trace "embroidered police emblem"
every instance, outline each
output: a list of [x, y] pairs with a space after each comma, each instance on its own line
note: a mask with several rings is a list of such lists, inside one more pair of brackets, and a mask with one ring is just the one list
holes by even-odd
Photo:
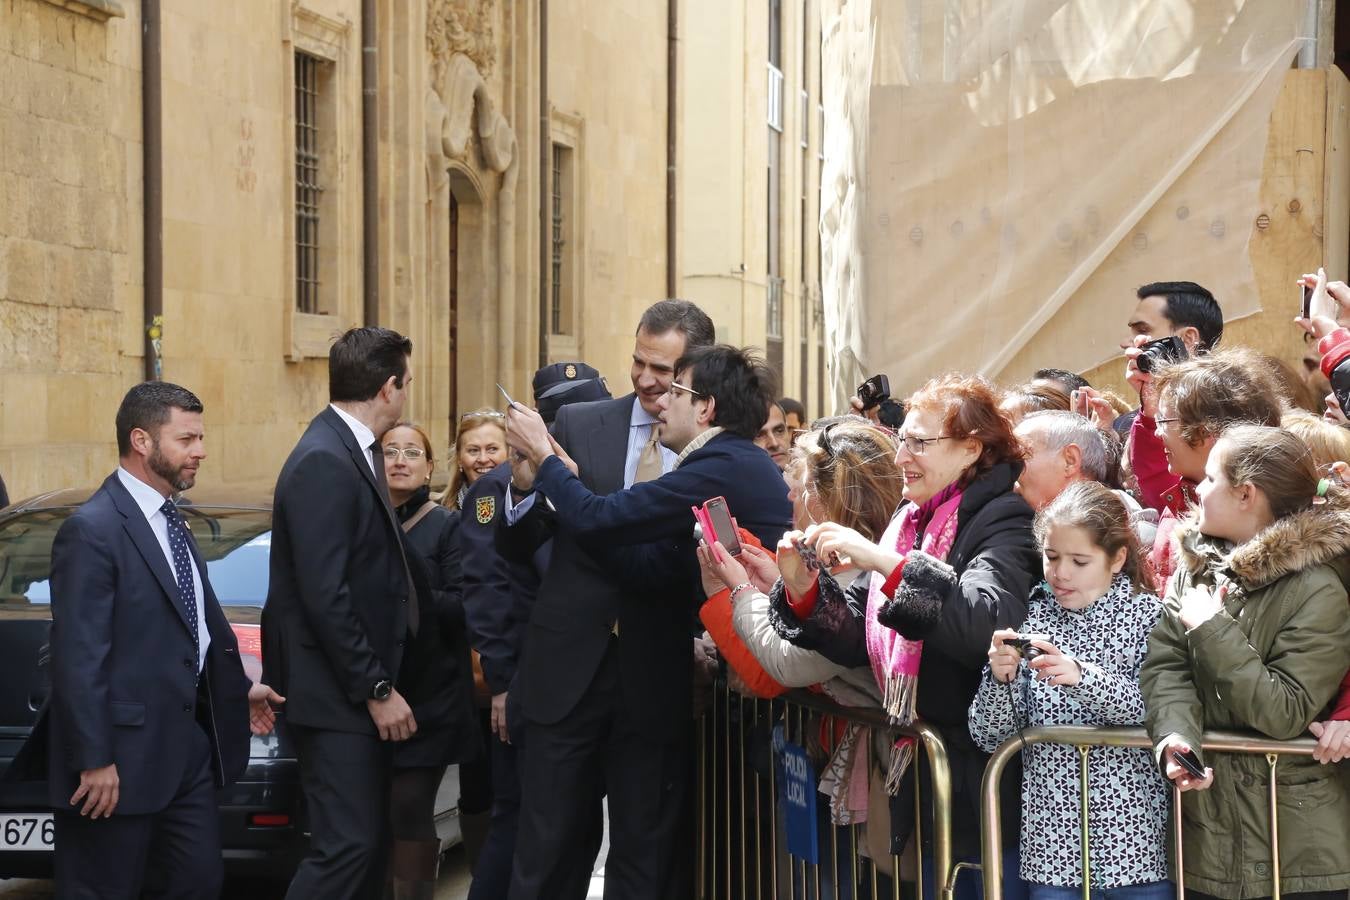
[[479, 524], [487, 524], [492, 521], [495, 514], [495, 497], [490, 496], [477, 499], [475, 509], [476, 519]]
[[572, 379], [576, 377], [577, 371], [575, 365], [569, 364], [565, 366], [564, 374], [567, 379]]

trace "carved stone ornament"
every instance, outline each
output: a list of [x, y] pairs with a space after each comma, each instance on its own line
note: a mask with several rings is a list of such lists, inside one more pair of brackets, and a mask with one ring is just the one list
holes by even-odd
[[429, 0], [427, 11], [427, 34], [428, 50], [431, 57], [434, 80], [438, 82], [453, 56], [462, 54], [472, 61], [480, 73], [485, 77], [490, 75], [495, 64], [497, 54], [493, 25], [496, 17], [495, 0]]

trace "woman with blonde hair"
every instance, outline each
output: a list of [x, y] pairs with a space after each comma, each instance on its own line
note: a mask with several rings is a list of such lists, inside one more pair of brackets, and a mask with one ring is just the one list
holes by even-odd
[[447, 489], [440, 502], [452, 509], [461, 509], [464, 496], [472, 483], [507, 459], [505, 419], [503, 413], [484, 407], [461, 416], [451, 454], [456, 463]]

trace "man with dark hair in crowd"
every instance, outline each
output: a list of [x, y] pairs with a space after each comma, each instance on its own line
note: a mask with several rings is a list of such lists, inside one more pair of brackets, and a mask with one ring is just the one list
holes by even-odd
[[782, 397], [777, 402], [778, 406], [782, 409], [789, 433], [807, 429], [808, 420], [804, 406], [800, 401], [789, 397]]
[[[674, 365], [674, 378], [659, 402], [662, 444], [679, 455], [675, 469], [660, 478], [605, 496], [592, 492], [575, 473], [573, 461], [558, 453], [539, 415], [518, 406], [508, 410], [508, 443], [535, 468], [534, 485], [557, 511], [557, 521], [620, 578], [625, 588], [617, 607], [583, 594], [540, 596], [531, 623], [527, 659], [535, 652], [536, 627], [576, 621], [603, 641], [601, 667], [564, 719], [529, 734], [528, 761], [538, 752], [549, 761], [550, 779], [525, 790], [550, 790], [577, 814], [598, 806], [601, 793], [608, 790], [611, 846], [606, 865], [606, 893], [621, 898], [660, 898], [668, 888], [683, 847], [674, 839], [688, 766], [686, 737], [692, 721], [691, 618], [701, 592], [690, 508], [720, 495], [740, 525], [771, 547], [790, 525], [791, 508], [781, 473], [753, 442], [766, 417], [774, 376], [761, 361], [736, 348], [723, 345], [690, 349]], [[539, 849], [524, 837], [546, 823], [522, 823], [521, 845]], [[570, 680], [565, 660], [551, 674], [555, 683]], [[608, 746], [592, 737], [597, 722], [609, 730]], [[531, 861], [517, 855], [517, 875], [529, 869]], [[627, 708], [637, 702], [644, 714], [636, 717]], [[557, 842], [546, 828], [536, 839]], [[547, 753], [534, 741], [547, 733]], [[536, 716], [527, 695], [527, 716]]]
[[[657, 621], [645, 605], [630, 612], [631, 589], [592, 547], [584, 546], [567, 520], [558, 518], [532, 493], [499, 517], [498, 539], [509, 558], [528, 560], [547, 537], [553, 540], [548, 564], [525, 634], [515, 682], [529, 748], [522, 761], [522, 797], [517, 844], [530, 850], [516, 856], [510, 897], [562, 900], [586, 895], [596, 851], [591, 823], [598, 818], [602, 795], [609, 792], [613, 841], [610, 859], [647, 861], [648, 819], [656, 810], [649, 795], [669, 747], [689, 729], [677, 710], [690, 702], [687, 688], [682, 698], [671, 698], [670, 677], [646, 652], [640, 641], [620, 641], [612, 634], [622, 628], [639, 635]], [[716, 330], [710, 318], [689, 300], [667, 299], [653, 304], [638, 321], [630, 373], [633, 392], [618, 399], [562, 407], [551, 429], [555, 441], [579, 464], [581, 481], [596, 494], [608, 494], [660, 476], [675, 466], [676, 454], [661, 444], [659, 415], [679, 358], [689, 349], [713, 344]], [[688, 666], [692, 653], [687, 609], [676, 629], [683, 639], [682, 666]], [[620, 694], [601, 675], [610, 672], [616, 655], [624, 672], [625, 690]], [[533, 471], [517, 463], [513, 484], [522, 491], [530, 490]], [[590, 614], [578, 614], [571, 605], [584, 597]]]
[[335, 342], [329, 353], [329, 405], [313, 419], [282, 468], [275, 490], [268, 598], [262, 614], [264, 677], [286, 695], [288, 727], [296, 748], [311, 834], [310, 849], [291, 882], [287, 898], [368, 898], [382, 895], [388, 843], [387, 824], [393, 741], [407, 740], [418, 726], [398, 684], [405, 646], [419, 628], [418, 594], [387, 489], [380, 436], [400, 419], [411, 379], [411, 341], [390, 329], [367, 327], [350, 329]]
[[34, 731], [35, 746], [47, 735], [49, 799], [54, 808], [56, 896], [218, 898], [223, 878], [216, 789], [237, 780], [247, 764], [250, 721], [256, 735], [270, 732], [274, 716], [269, 703], [283, 700], [263, 685], [251, 686], [241, 664], [236, 639], [212, 589], [204, 561], [175, 503], [178, 494], [191, 488], [205, 454], [202, 404], [191, 391], [166, 382], [145, 382], [130, 389], [115, 416], [120, 465], [92, 497], [61, 525], [51, 549], [51, 696]]
[[768, 417], [754, 439], [754, 443], [769, 454], [780, 471], [785, 469], [788, 461], [791, 444], [791, 438], [784, 411], [780, 402], [771, 401], [768, 408]]
[[[473, 482], [465, 497], [459, 535], [463, 565], [463, 601], [472, 647], [478, 652], [484, 680], [491, 695], [489, 748], [492, 797], [490, 824], [474, 872], [468, 900], [498, 900], [508, 893], [515, 847], [521, 795], [518, 751], [524, 742], [518, 692], [513, 690], [525, 630], [542, 575], [547, 569], [550, 547], [546, 542], [526, 560], [510, 560], [496, 550], [495, 531], [505, 506], [513, 470], [507, 461]], [[562, 362], [539, 368], [532, 381], [535, 405], [545, 422], [551, 424], [562, 406], [611, 399], [603, 379], [593, 367], [581, 362]], [[596, 845], [601, 838], [601, 822], [597, 819], [593, 828]]]
[[1050, 381], [1060, 387], [1066, 395], [1071, 395], [1073, 391], [1091, 387], [1089, 382], [1081, 376], [1063, 369], [1053, 368], [1040, 368], [1033, 373], [1031, 381]]
[[1127, 323], [1131, 333], [1129, 340], [1120, 343], [1123, 350], [1138, 346], [1137, 337], [1154, 340], [1173, 335], [1180, 337], [1185, 344], [1189, 355], [1212, 350], [1219, 344], [1223, 333], [1223, 314], [1220, 306], [1210, 291], [1192, 281], [1150, 283], [1142, 286], [1137, 291], [1138, 302]]

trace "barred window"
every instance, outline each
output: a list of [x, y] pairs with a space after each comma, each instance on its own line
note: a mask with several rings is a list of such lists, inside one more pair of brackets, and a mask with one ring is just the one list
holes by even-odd
[[320, 304], [320, 205], [323, 188], [320, 183], [319, 86], [321, 68], [325, 65], [323, 60], [305, 53], [295, 53], [295, 119], [296, 123], [295, 198], [296, 310], [305, 313], [318, 313], [322, 311]]

